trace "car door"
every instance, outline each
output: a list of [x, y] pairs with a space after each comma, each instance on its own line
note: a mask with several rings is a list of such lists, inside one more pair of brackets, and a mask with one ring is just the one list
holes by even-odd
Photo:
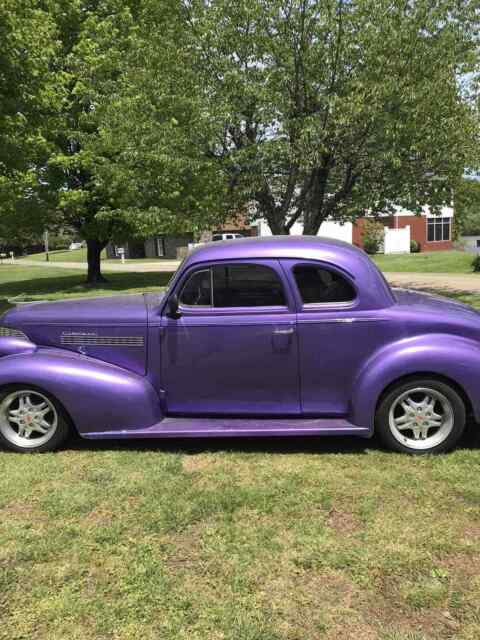
[[300, 407], [295, 303], [278, 260], [248, 260], [195, 266], [185, 274], [172, 293], [178, 295], [180, 318], [171, 318], [164, 314], [161, 362], [161, 375], [167, 413], [172, 414], [207, 415], [295, 415], [300, 413]]
[[388, 339], [389, 324], [382, 322], [381, 311], [364, 309], [353, 277], [332, 265], [310, 260], [283, 260], [282, 264], [295, 296], [298, 310], [297, 323], [299, 351], [302, 414], [312, 416], [344, 416], [349, 413], [351, 396], [357, 373], [376, 349]]

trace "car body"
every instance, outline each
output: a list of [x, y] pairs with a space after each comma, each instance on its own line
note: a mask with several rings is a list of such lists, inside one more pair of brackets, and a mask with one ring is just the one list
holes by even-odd
[[0, 331], [0, 438], [14, 450], [45, 450], [58, 445], [72, 425], [82, 437], [90, 439], [237, 436], [356, 435], [370, 438], [376, 430], [390, 448], [417, 453], [442, 451], [454, 445], [463, 430], [466, 412], [480, 419], [480, 314], [468, 306], [428, 294], [390, 288], [380, 271], [362, 250], [343, 242], [315, 237], [269, 237], [207, 243], [191, 252], [176, 271], [165, 293], [127, 295], [24, 305], [12, 309], [3, 316]]

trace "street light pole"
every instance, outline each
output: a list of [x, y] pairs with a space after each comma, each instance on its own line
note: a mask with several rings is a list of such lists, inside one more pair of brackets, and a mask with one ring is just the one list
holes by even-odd
[[44, 239], [45, 255], [45, 259], [48, 263], [49, 259], [49, 233], [47, 229], [44, 233]]

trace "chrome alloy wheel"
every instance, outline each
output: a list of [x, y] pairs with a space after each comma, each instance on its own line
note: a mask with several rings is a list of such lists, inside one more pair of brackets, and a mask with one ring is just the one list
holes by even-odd
[[58, 427], [58, 413], [52, 402], [45, 396], [38, 391], [23, 389], [12, 392], [3, 399], [0, 406], [0, 431], [7, 441], [19, 447], [30, 448], [41, 446], [50, 440]]
[[419, 387], [407, 390], [398, 396], [391, 405], [389, 412], [389, 427], [394, 438], [403, 445], [412, 449], [423, 450], [435, 447], [444, 442], [450, 434], [454, 425], [454, 414], [452, 405], [449, 399], [437, 390], [430, 388]]

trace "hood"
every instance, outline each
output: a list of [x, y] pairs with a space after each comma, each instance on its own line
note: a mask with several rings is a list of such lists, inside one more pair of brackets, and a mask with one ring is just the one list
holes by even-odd
[[73, 299], [54, 302], [43, 302], [20, 305], [6, 312], [0, 322], [4, 326], [19, 330], [26, 334], [30, 340], [39, 346], [56, 347], [66, 349], [121, 366], [141, 374], [145, 373], [146, 363], [147, 321], [147, 305], [143, 294], [135, 294], [87, 299]]
[[14, 326], [29, 324], [60, 324], [73, 323], [77, 325], [85, 324], [106, 325], [138, 324], [146, 322], [146, 306], [143, 294], [135, 294], [92, 298], [88, 299], [80, 298], [51, 302], [37, 302], [20, 305], [9, 311], [3, 316], [3, 325]]

